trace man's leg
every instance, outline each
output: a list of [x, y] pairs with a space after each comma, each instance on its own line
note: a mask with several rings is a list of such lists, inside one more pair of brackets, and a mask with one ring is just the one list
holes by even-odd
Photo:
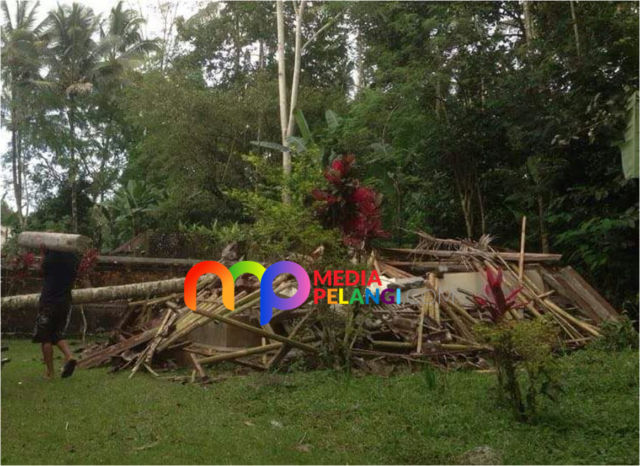
[[42, 343], [41, 346], [44, 361], [46, 369], [44, 376], [45, 379], [51, 379], [54, 377], [53, 354], [53, 348], [52, 344], [47, 342], [48, 343]]
[[74, 372], [77, 365], [77, 360], [73, 356], [68, 344], [67, 344], [66, 340], [59, 340], [55, 343], [63, 353], [65, 358], [65, 363], [61, 374], [62, 378], [67, 378], [73, 375]]
[[52, 341], [54, 341], [53, 328], [53, 323], [51, 317], [52, 312], [50, 306], [41, 303], [36, 318], [34, 333], [33, 342], [41, 344], [41, 349], [45, 366], [44, 379], [51, 379], [54, 377], [53, 354], [53, 346]]
[[65, 359], [65, 361], [69, 361], [70, 360], [75, 359], [66, 340], [59, 340], [56, 344], [59, 349], [61, 350], [64, 355]]

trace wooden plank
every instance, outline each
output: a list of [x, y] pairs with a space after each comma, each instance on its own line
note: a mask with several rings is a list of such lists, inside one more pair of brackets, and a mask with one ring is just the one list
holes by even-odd
[[434, 272], [446, 273], [455, 272], [466, 272], [473, 271], [476, 270], [466, 264], [455, 262], [427, 261], [401, 261], [385, 260], [384, 264], [399, 268], [407, 269], [411, 271], [419, 273]]
[[178, 267], [189, 268], [205, 260], [206, 259], [188, 259], [166, 258], [137, 257], [131, 256], [119, 256], [99, 255], [97, 258], [97, 264], [119, 265], [140, 266], [151, 266]]
[[597, 315], [601, 321], [612, 320], [618, 320], [620, 317], [619, 313], [581, 276], [569, 265], [559, 271], [565, 278], [568, 285], [578, 294], [584, 298], [584, 299], [592, 309], [593, 313]]
[[[418, 255], [448, 258], [463, 256], [474, 256], [473, 252], [438, 250], [402, 249], [404, 248], [382, 248], [383, 250], [391, 252]], [[562, 255], [560, 254], [525, 253], [524, 258], [526, 262], [556, 262], [562, 259]], [[504, 260], [514, 262], [518, 262], [520, 258], [520, 252], [487, 252], [483, 254], [491, 258], [501, 258]]]

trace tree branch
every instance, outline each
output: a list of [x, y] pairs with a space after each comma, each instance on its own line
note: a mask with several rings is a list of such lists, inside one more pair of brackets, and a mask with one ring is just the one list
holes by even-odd
[[312, 42], [321, 34], [327, 29], [335, 23], [343, 13], [344, 12], [340, 12], [333, 18], [318, 30], [310, 39], [306, 41], [304, 45], [302, 46], [301, 51], [304, 51], [308, 45]]

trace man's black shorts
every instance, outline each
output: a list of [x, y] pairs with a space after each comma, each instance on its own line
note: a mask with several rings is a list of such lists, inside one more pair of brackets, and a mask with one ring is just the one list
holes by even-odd
[[69, 303], [40, 303], [35, 325], [34, 335], [32, 341], [36, 343], [50, 343], [55, 344], [60, 340], [64, 339], [64, 335], [70, 314], [71, 307]]

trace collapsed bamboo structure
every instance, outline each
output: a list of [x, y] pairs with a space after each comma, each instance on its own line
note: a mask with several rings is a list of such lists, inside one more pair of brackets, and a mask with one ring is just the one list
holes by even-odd
[[[600, 335], [600, 325], [605, 321], [619, 318], [618, 313], [571, 268], [553, 265], [559, 255], [505, 252], [492, 247], [488, 237], [477, 242], [439, 239], [418, 231], [419, 243], [414, 249], [390, 249], [372, 252], [370, 263], [387, 286], [400, 289], [403, 295], [430, 293], [447, 299], [357, 306], [318, 306], [309, 301], [293, 311], [276, 311], [271, 322], [264, 326], [259, 326], [260, 285], [257, 279], [239, 279], [235, 299], [235, 311], [229, 311], [222, 303], [220, 283], [216, 280], [201, 283], [197, 296], [197, 312], [185, 307], [181, 293], [165, 291], [132, 303], [108, 342], [86, 348], [79, 365], [83, 369], [110, 363], [116, 370], [131, 369], [131, 377], [142, 369], [156, 375], [170, 360], [180, 360], [193, 370], [190, 380], [210, 380], [206, 372], [211, 365], [230, 361], [248, 370], [284, 370], [292, 361], [305, 360], [310, 368], [327, 364], [325, 357], [341, 353], [340, 364], [348, 364], [366, 371], [381, 372], [398, 364], [433, 364], [445, 367], [466, 366], [486, 369], [489, 348], [478, 338], [474, 327], [489, 320], [485, 312], [477, 308], [470, 297], [473, 293], [462, 288], [450, 293], [457, 280], [483, 280], [485, 269], [502, 270], [505, 291], [523, 287], [517, 298], [522, 305], [520, 309], [510, 311], [509, 319], [536, 319], [546, 315], [558, 325], [558, 344], [570, 349], [582, 346]], [[198, 330], [213, 326], [226, 326], [253, 336], [253, 343], [241, 346], [218, 345], [197, 340]], [[296, 280], [282, 274], [272, 285], [276, 294], [285, 298], [295, 292]]]

